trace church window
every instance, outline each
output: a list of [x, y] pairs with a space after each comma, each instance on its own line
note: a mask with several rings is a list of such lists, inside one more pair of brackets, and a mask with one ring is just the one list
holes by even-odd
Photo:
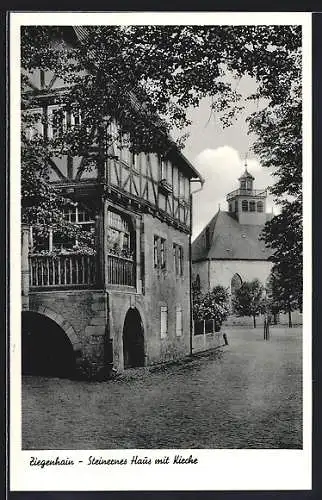
[[263, 203], [262, 201], [258, 201], [257, 204], [257, 211], [259, 212], [263, 212], [264, 206], [263, 207]]
[[242, 190], [246, 189], [246, 180], [244, 179], [242, 179], [240, 183], [240, 187]]
[[247, 179], [247, 187], [245, 187], [249, 190], [253, 189], [252, 188], [252, 181], [251, 179]]
[[242, 203], [242, 211], [247, 212], [248, 210], [248, 202], [247, 200], [243, 200]]
[[255, 201], [250, 201], [249, 204], [249, 211], [251, 212], [255, 212], [256, 210]]
[[239, 274], [237, 273], [236, 272], [232, 278], [231, 283], [231, 292], [233, 296], [239, 288], [240, 288], [242, 284], [242, 280]]

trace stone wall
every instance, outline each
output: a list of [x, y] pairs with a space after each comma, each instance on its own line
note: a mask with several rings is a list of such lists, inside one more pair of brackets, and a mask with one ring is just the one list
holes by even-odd
[[[126, 314], [131, 307], [135, 307], [140, 314], [143, 323], [145, 343], [145, 364], [149, 365], [182, 357], [190, 353], [190, 277], [189, 254], [189, 235], [175, 229], [149, 215], [144, 215], [143, 220], [144, 232], [142, 238], [142, 248], [144, 255], [143, 294], [137, 293], [119, 288], [109, 289], [110, 325], [110, 335], [113, 340], [114, 362], [117, 369], [123, 369], [123, 327]], [[154, 234], [166, 239], [166, 266], [164, 270], [154, 268]], [[176, 276], [175, 271], [173, 253], [173, 242], [183, 246], [184, 258], [184, 269], [183, 276]], [[168, 331], [165, 337], [161, 339], [161, 306], [168, 306]], [[179, 337], [176, 333], [176, 307], [182, 307], [182, 333]]]
[[107, 305], [106, 294], [102, 291], [86, 290], [60, 291], [56, 290], [52, 291], [31, 292], [29, 298], [29, 310], [38, 313], [55, 321], [64, 331], [69, 338], [77, 355], [78, 363], [86, 362], [87, 361], [99, 369], [104, 366], [105, 352]]
[[251, 281], [257, 278], [264, 284], [268, 278], [272, 267], [272, 263], [264, 260], [263, 261], [239, 260], [213, 260], [209, 262], [207, 261], [197, 263], [193, 263], [192, 267], [194, 280], [198, 273], [200, 277], [201, 287], [201, 292], [206, 292], [208, 288], [212, 289], [215, 285], [222, 285], [230, 290], [232, 277], [237, 273], [241, 277], [242, 281]]

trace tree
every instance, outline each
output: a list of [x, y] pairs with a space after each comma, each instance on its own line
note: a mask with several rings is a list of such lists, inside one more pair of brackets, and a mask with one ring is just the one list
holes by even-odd
[[233, 299], [233, 312], [240, 316], [248, 316], [253, 317], [253, 324], [256, 329], [256, 316], [263, 312], [264, 308], [263, 296], [264, 288], [258, 279], [256, 279], [250, 282], [243, 282], [240, 288], [236, 290]]
[[293, 281], [297, 279], [293, 274], [293, 269], [282, 268], [282, 266], [278, 266], [284, 270], [283, 275], [282, 275], [275, 269], [270, 276], [268, 284], [268, 305], [273, 315], [281, 311], [287, 313], [288, 313], [288, 326], [292, 328], [292, 311], [298, 309], [302, 310], [302, 306], [300, 299], [302, 296], [302, 284], [298, 281], [297, 285], [299, 290], [294, 295], [295, 286]]
[[[188, 125], [187, 110], [190, 106], [197, 106], [202, 98], [209, 95], [212, 101], [211, 110], [219, 114], [224, 126], [228, 126], [244, 105], [244, 97], [237, 92], [238, 80], [245, 74], [256, 79], [258, 86], [257, 91], [245, 99], [265, 99], [265, 108], [251, 117], [250, 127], [260, 138], [263, 130], [267, 130], [265, 119], [284, 110], [293, 111], [295, 121], [299, 122], [297, 106], [292, 107], [288, 99], [300, 89], [300, 72], [301, 28], [297, 26], [95, 26], [78, 28], [78, 39], [73, 35], [71, 27], [43, 27], [28, 26], [22, 28], [22, 83], [26, 82], [26, 72], [39, 68], [52, 70], [69, 88], [69, 93], [56, 94], [56, 101], [62, 108], [53, 115], [57, 121], [66, 107], [79, 109], [83, 117], [81, 126], [68, 131], [60, 130], [54, 140], [37, 141], [36, 147], [42, 146], [44, 151], [44, 162], [55, 152], [87, 156], [89, 162], [103, 163], [109, 157], [111, 145], [120, 138], [111, 132], [109, 126], [116, 118], [133, 151], [152, 151], [164, 155], [174, 146], [182, 146], [182, 140], [175, 145], [169, 136], [170, 127], [177, 127], [182, 130]], [[42, 211], [43, 221], [52, 224], [53, 214], [47, 203], [47, 196], [41, 196], [38, 192], [38, 205]], [[23, 93], [22, 107], [27, 109], [38, 104], [35, 92]], [[63, 202], [48, 182], [44, 181], [44, 190], [51, 191], [51, 198], [55, 206]], [[261, 154], [270, 157], [272, 142], [256, 142], [261, 149]], [[74, 39], [72, 48], [60, 43], [62, 30]], [[24, 159], [22, 163], [22, 181], [32, 170]], [[34, 213], [30, 210], [24, 214], [25, 219], [34, 222]], [[283, 174], [285, 161], [278, 163], [277, 175]], [[93, 142], [104, 147], [95, 153], [91, 147]], [[296, 141], [301, 135], [295, 137], [293, 128], [288, 135]], [[231, 74], [237, 84], [227, 80], [227, 73]], [[29, 182], [29, 195], [37, 183]], [[25, 192], [23, 189], [23, 209]], [[35, 175], [40, 175], [37, 168]]]
[[281, 206], [281, 213], [273, 217], [265, 226], [262, 237], [266, 244], [273, 252], [270, 259], [273, 263], [274, 280], [278, 280], [277, 296], [283, 305], [281, 309], [289, 313], [291, 324], [291, 311], [297, 308], [302, 308], [303, 259], [302, 216], [302, 108], [300, 86], [297, 79], [293, 88], [284, 105], [275, 106], [274, 110], [264, 110], [250, 118], [250, 130], [258, 134], [258, 138], [255, 143], [254, 148], [264, 167], [274, 167], [274, 175], [277, 180], [270, 190], [275, 197], [275, 202]]
[[227, 289], [220, 285], [218, 285], [204, 295], [200, 293], [194, 296], [193, 311], [193, 318], [198, 321], [215, 319], [215, 328], [220, 328], [222, 324], [227, 318], [230, 310], [229, 303], [229, 294]]

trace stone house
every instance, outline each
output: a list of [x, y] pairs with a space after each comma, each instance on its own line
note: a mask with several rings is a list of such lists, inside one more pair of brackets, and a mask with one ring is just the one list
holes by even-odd
[[[44, 372], [54, 374], [70, 374], [74, 369], [87, 370], [94, 376], [101, 371], [113, 367], [119, 370], [130, 367], [144, 366], [181, 357], [191, 352], [190, 261], [191, 214], [191, 181], [202, 181], [201, 176], [177, 148], [171, 147], [165, 158], [153, 153], [133, 154], [129, 147], [115, 147], [102, 164], [94, 163], [84, 168], [84, 158], [66, 155], [51, 158], [48, 174], [52, 183], [74, 202], [74, 208], [63, 214], [67, 220], [91, 229], [95, 237], [95, 251], [91, 254], [73, 252], [74, 242], [64, 240], [61, 236], [51, 232], [48, 240], [36, 243], [31, 227], [22, 227], [22, 337], [24, 373]], [[39, 97], [37, 107], [27, 111], [50, 115], [55, 108], [55, 94], [67, 91], [53, 73], [39, 70], [27, 75], [29, 80], [23, 91], [36, 93]], [[74, 40], [82, 42], [86, 39], [84, 28], [66, 28], [64, 41], [72, 45]], [[65, 128], [79, 125], [82, 116], [68, 111], [63, 118]], [[40, 120], [41, 133], [52, 137], [55, 132], [54, 124], [43, 127]]]

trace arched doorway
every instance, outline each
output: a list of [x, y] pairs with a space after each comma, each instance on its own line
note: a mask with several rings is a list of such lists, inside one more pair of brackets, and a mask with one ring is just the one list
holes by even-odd
[[29, 311], [22, 312], [22, 374], [27, 375], [37, 375], [63, 377], [68, 377], [73, 375], [75, 370], [75, 358], [72, 344], [62, 328], [51, 319], [41, 314]]
[[144, 366], [144, 333], [143, 326], [140, 314], [136, 308], [132, 308], [128, 310], [125, 318], [123, 330], [123, 346], [124, 368]]

